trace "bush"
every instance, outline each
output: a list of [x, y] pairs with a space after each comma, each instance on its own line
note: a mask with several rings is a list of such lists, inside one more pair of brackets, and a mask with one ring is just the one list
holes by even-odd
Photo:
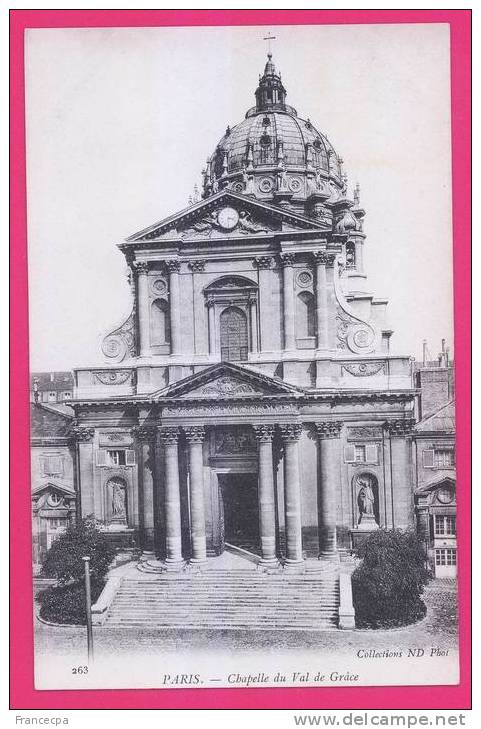
[[66, 531], [53, 543], [46, 556], [42, 571], [43, 576], [50, 577], [55, 577], [60, 585], [70, 582], [77, 582], [84, 579], [84, 562], [82, 558], [86, 556], [90, 556], [90, 570], [92, 581], [102, 582], [115, 555], [115, 549], [110, 542], [106, 534], [100, 531], [95, 520], [90, 516], [74, 525], [70, 525]]
[[[55, 587], [51, 587], [40, 594], [38, 598], [41, 606], [40, 611], [40, 616], [47, 621], [58, 623], [67, 624], [86, 625], [85, 587], [83, 582], [77, 582], [67, 585], [62, 585]], [[91, 592], [92, 604], [97, 600], [104, 586], [104, 580], [91, 582]]]
[[356, 627], [376, 628], [396, 627], [413, 623], [425, 616], [426, 608], [421, 599], [423, 589], [429, 578], [429, 574], [425, 568], [425, 558], [422, 545], [415, 533], [410, 531], [404, 532], [398, 530], [390, 531], [379, 529], [372, 533], [360, 548], [357, 555], [363, 559], [352, 575], [353, 598], [356, 615]]

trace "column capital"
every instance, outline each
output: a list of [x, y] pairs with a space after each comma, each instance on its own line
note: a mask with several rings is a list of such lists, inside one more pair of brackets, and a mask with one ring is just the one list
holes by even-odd
[[183, 428], [188, 444], [189, 443], [198, 443], [202, 444], [204, 440], [205, 436], [205, 431], [204, 426], [187, 426]]
[[254, 266], [255, 266], [260, 269], [269, 269], [271, 268], [272, 260], [273, 260], [271, 256], [262, 256], [254, 258]]
[[155, 442], [157, 433], [157, 428], [154, 426], [134, 426], [131, 430], [132, 434], [139, 442], [150, 443]]
[[143, 275], [147, 274], [149, 269], [149, 265], [147, 261], [138, 261], [133, 264], [133, 266], [138, 275]]
[[321, 421], [314, 423], [317, 431], [317, 435], [319, 439], [338, 438], [340, 437], [340, 433], [343, 426], [343, 421], [338, 420], [334, 421]]
[[172, 427], [164, 426], [159, 428], [159, 432], [162, 442], [166, 445], [172, 445], [178, 443], [179, 435], [179, 427]]
[[386, 421], [385, 425], [387, 429], [391, 436], [406, 436], [411, 434], [413, 427], [415, 423], [415, 419], [411, 418], [406, 419], [401, 419], [390, 421]]
[[203, 272], [205, 268], [206, 262], [204, 259], [195, 259], [197, 260], [192, 260], [188, 262], [188, 266], [194, 274], [195, 272], [199, 273]]
[[329, 267], [333, 267], [336, 258], [336, 254], [326, 252], [325, 250], [316, 251], [312, 254], [316, 263], [319, 264], [325, 265]]
[[290, 267], [294, 265], [295, 259], [296, 258], [295, 253], [291, 252], [284, 252], [279, 255], [280, 261], [282, 266], [285, 267]]
[[94, 428], [76, 426], [72, 430], [72, 435], [73, 439], [77, 442], [87, 442], [91, 441], [94, 435]]
[[275, 426], [270, 424], [254, 424], [253, 427], [255, 433], [256, 439], [260, 442], [272, 442], [274, 435], [275, 430]]
[[301, 435], [302, 431], [302, 425], [298, 423], [289, 423], [285, 424], [280, 424], [279, 426], [283, 440], [289, 442], [298, 441]]
[[180, 269], [180, 261], [177, 259], [169, 259], [164, 261], [164, 264], [166, 268], [169, 273], [178, 273]]
[[78, 426], [72, 429], [72, 435], [73, 439], [77, 442], [88, 442], [92, 440], [95, 431], [94, 428]]

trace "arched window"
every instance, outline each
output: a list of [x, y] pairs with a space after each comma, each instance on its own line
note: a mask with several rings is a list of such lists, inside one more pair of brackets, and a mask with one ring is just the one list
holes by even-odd
[[221, 360], [235, 361], [248, 360], [248, 328], [246, 315], [240, 308], [231, 306], [222, 311], [220, 315], [220, 334]]
[[296, 324], [297, 336], [298, 338], [315, 337], [315, 301], [312, 293], [305, 291], [299, 294], [297, 298]]
[[346, 268], [356, 268], [356, 255], [355, 244], [351, 241], [346, 244]]
[[151, 345], [162, 345], [170, 343], [170, 326], [168, 304], [164, 299], [155, 299], [151, 305], [151, 317], [150, 319]]

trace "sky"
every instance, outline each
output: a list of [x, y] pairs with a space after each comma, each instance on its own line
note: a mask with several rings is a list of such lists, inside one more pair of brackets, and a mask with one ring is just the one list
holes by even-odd
[[366, 214], [365, 268], [373, 295], [389, 298], [392, 353], [420, 357], [424, 338], [434, 358], [444, 337], [452, 348], [452, 271], [449, 28], [443, 24], [398, 25], [177, 28], [36, 29], [26, 30], [27, 190], [31, 370], [57, 370], [101, 364], [100, 339], [128, 316], [131, 306], [125, 261], [117, 246], [125, 237], [185, 207], [195, 184], [201, 185], [201, 170], [227, 127], [239, 123], [255, 101], [254, 92], [266, 62], [266, 31], [273, 33], [273, 59], [281, 73], [289, 104], [327, 136], [342, 157], [351, 188], [358, 181]]

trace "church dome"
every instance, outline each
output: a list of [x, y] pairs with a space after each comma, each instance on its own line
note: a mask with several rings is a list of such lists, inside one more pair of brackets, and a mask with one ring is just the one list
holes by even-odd
[[256, 105], [247, 111], [244, 120], [232, 128], [228, 128], [208, 161], [204, 176], [204, 198], [225, 187], [231, 188], [235, 191], [263, 198], [283, 197], [285, 201], [294, 204], [305, 200], [317, 190], [325, 191], [325, 199], [338, 193], [343, 184], [342, 163], [328, 139], [318, 131], [309, 119], [305, 120], [299, 117], [296, 110], [285, 103], [286, 91], [272, 61], [272, 56], [269, 52], [263, 76], [259, 80], [259, 85], [255, 93]]

